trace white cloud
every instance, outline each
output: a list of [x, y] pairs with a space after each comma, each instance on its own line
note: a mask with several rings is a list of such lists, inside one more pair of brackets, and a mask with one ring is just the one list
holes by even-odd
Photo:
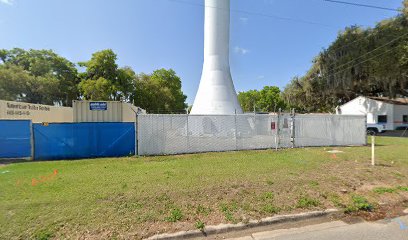
[[261, 75], [256, 78], [259, 80], [265, 79], [265, 76], [263, 75]]
[[234, 51], [235, 53], [245, 55], [249, 53], [250, 51], [250, 50], [236, 46], [234, 49]]
[[264, 3], [267, 4], [274, 4], [275, 2], [275, 0], [264, 0]]
[[15, 0], [0, 0], [0, 4], [1, 3], [9, 5], [12, 5], [14, 1]]
[[244, 24], [247, 24], [249, 20], [249, 18], [245, 17], [240, 17], [240, 21]]

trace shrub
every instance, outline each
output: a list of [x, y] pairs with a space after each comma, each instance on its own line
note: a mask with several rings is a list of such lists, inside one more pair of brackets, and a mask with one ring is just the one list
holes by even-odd
[[316, 207], [320, 205], [320, 203], [317, 199], [313, 199], [309, 197], [305, 196], [303, 196], [298, 200], [297, 207], [300, 208], [305, 208]]
[[315, 187], [316, 187], [320, 184], [316, 181], [310, 181], [309, 185], [310, 183], [310, 186]]
[[348, 213], [359, 211], [371, 211], [375, 208], [374, 207], [367, 199], [362, 196], [356, 195], [355, 194], [352, 198], [352, 204], [345, 209], [345, 212]]
[[339, 208], [342, 208], [346, 207], [342, 202], [340, 197], [337, 195], [330, 195], [329, 198], [330, 200], [334, 205], [335, 206]]
[[271, 204], [268, 204], [264, 206], [262, 210], [267, 213], [271, 214], [275, 214], [279, 212], [280, 210], [280, 209]]
[[211, 213], [211, 208], [207, 208], [201, 205], [198, 205], [196, 209], [196, 214], [202, 214], [206, 216], [209, 215], [210, 211]]
[[407, 191], [408, 193], [408, 187], [399, 186], [397, 189], [401, 191]]
[[170, 216], [165, 218], [165, 221], [172, 222], [176, 222], [181, 220], [183, 216], [181, 210], [177, 208], [176, 208], [172, 210], [171, 209]]
[[374, 192], [380, 194], [389, 193], [393, 193], [397, 190], [393, 188], [378, 187], [378, 188], [373, 189]]
[[261, 199], [264, 201], [268, 200], [272, 200], [274, 198], [274, 194], [271, 192], [266, 192], [262, 194]]
[[228, 222], [233, 222], [233, 223], [237, 222], [237, 221], [232, 213], [238, 209], [238, 207], [237, 205], [234, 201], [231, 205], [223, 204], [221, 204], [221, 210], [224, 214], [225, 218]]
[[47, 240], [52, 238], [53, 236], [52, 232], [48, 230], [42, 230], [38, 231], [35, 235], [35, 239], [40, 240]]
[[201, 231], [204, 231], [205, 225], [202, 221], [198, 220], [200, 221], [198, 221], [195, 223], [195, 227]]

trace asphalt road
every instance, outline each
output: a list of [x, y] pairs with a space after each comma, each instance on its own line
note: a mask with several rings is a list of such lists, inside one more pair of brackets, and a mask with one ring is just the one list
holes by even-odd
[[365, 222], [354, 224], [348, 224], [341, 221], [337, 221], [302, 227], [298, 228], [284, 229], [254, 233], [252, 235], [234, 239], [239, 240], [307, 240], [384, 240], [408, 240], [408, 216], [393, 219], [377, 221], [378, 222]]
[[378, 136], [396, 137], [408, 137], [408, 130], [398, 130], [394, 131], [387, 131], [383, 133], [379, 133]]

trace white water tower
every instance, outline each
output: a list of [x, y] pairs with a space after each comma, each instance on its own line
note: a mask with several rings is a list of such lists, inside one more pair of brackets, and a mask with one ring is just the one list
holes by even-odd
[[194, 115], [209, 115], [214, 114], [219, 115], [240, 114], [244, 113], [238, 101], [237, 96], [232, 79], [230, 70], [229, 57], [230, 25], [230, 0], [205, 0], [205, 18], [204, 61], [202, 75], [198, 91], [191, 112]]

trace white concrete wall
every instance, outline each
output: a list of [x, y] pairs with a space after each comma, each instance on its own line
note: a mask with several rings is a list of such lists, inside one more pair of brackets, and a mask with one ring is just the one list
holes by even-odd
[[378, 101], [363, 97], [359, 97], [347, 103], [342, 106], [340, 106], [341, 114], [350, 115], [367, 115], [367, 124], [373, 124], [378, 123], [378, 115], [387, 115], [387, 119], [386, 130], [394, 130], [394, 105], [382, 102], [383, 101]]
[[45, 105], [26, 103], [22, 102], [6, 101], [0, 100], [0, 119], [16, 119], [20, 120], [22, 119], [26, 120], [30, 120], [34, 123], [40, 123], [45, 122], [54, 123], [69, 122], [73, 122], [73, 112], [72, 108], [68, 107], [60, 107]]
[[408, 126], [408, 122], [402, 122], [403, 120], [403, 115], [408, 115], [408, 105], [394, 105], [394, 128], [405, 126]]

